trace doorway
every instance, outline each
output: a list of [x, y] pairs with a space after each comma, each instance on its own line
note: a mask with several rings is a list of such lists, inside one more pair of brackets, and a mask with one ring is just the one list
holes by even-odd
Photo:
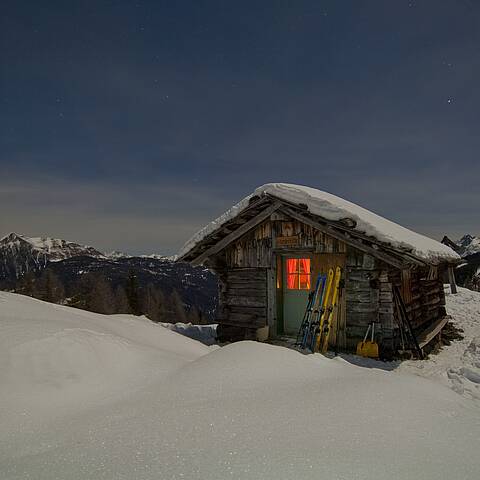
[[[300, 327], [307, 305], [309, 293], [315, 288], [316, 280], [319, 274], [327, 274], [330, 269], [335, 269], [338, 265], [342, 270], [342, 279], [345, 274], [346, 258], [346, 253], [306, 253], [300, 254], [290, 253], [277, 257], [277, 315], [279, 320], [277, 333], [281, 335], [296, 336]], [[335, 319], [334, 329], [330, 336], [333, 342], [337, 342], [337, 333], [341, 334], [340, 344], [344, 340], [346, 324], [346, 296], [342, 295], [339, 301], [341, 313], [340, 317]]]
[[296, 335], [300, 327], [304, 313], [306, 309], [309, 294], [312, 288], [312, 259], [307, 256], [287, 256], [282, 259], [283, 282], [283, 325], [284, 333], [288, 335]]

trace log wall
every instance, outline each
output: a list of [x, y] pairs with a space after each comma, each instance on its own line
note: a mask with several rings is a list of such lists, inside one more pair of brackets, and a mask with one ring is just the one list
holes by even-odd
[[434, 321], [445, 316], [445, 297], [441, 275], [428, 268], [417, 268], [411, 270], [407, 276], [401, 271], [392, 269], [389, 273], [389, 278], [391, 283], [399, 287], [413, 328], [416, 332], [420, 332], [425, 329]]
[[239, 268], [237, 269], [228, 269], [219, 275], [220, 290], [219, 295], [219, 305], [217, 313], [217, 320], [220, 329], [219, 334], [223, 341], [233, 339], [254, 339], [257, 328], [267, 325], [267, 310], [268, 306], [267, 297], [267, 268]]
[[347, 250], [347, 259], [345, 281], [346, 311], [346, 349], [355, 349], [358, 341], [363, 338], [370, 323], [377, 322], [375, 339], [380, 340], [380, 337], [385, 336], [382, 330], [380, 315], [384, 315], [385, 306], [380, 304], [380, 287], [381, 265], [376, 259], [364, 253], [349, 247]]

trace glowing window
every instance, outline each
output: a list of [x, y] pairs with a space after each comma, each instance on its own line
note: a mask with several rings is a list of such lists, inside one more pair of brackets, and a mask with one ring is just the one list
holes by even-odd
[[288, 289], [299, 290], [310, 290], [311, 286], [310, 258], [291, 258], [286, 260], [287, 286]]

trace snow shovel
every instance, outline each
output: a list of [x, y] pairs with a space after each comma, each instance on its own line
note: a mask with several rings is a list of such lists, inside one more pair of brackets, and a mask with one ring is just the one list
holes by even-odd
[[[374, 321], [373, 323], [369, 324], [363, 341], [358, 343], [356, 352], [359, 356], [370, 358], [379, 358], [379, 351], [378, 344], [374, 340]], [[367, 340], [368, 335], [370, 331], [371, 328], [371, 340]]]

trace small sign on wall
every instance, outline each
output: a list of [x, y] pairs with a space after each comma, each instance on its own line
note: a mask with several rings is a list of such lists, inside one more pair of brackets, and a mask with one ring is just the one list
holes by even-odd
[[280, 237], [276, 237], [276, 246], [279, 247], [287, 247], [298, 246], [299, 244], [299, 237], [297, 236], [282, 236]]

